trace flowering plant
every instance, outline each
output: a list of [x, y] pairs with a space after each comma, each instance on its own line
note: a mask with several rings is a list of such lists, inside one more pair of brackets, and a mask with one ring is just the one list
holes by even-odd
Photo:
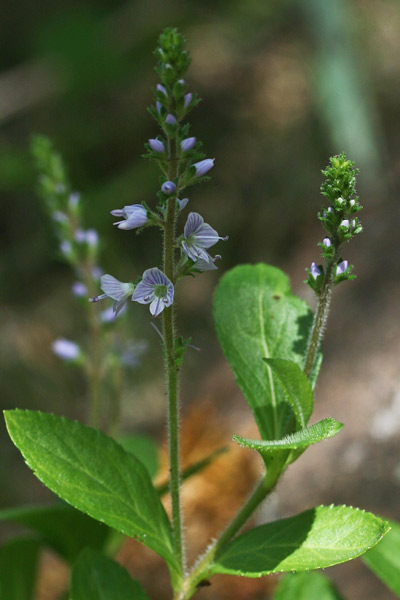
[[[222, 276], [214, 297], [214, 317], [221, 346], [256, 421], [261, 438], [257, 440], [235, 435], [233, 440], [261, 456], [265, 469], [258, 483], [236, 515], [191, 567], [186, 562], [181, 503], [181, 485], [179, 417], [179, 372], [190, 340], [177, 335], [175, 301], [179, 280], [216, 268], [216, 258], [207, 251], [223, 238], [196, 212], [189, 212], [182, 233], [178, 233], [179, 217], [189, 202], [182, 194], [190, 185], [207, 180], [215, 159], [205, 158], [195, 137], [190, 137], [187, 116], [200, 100], [195, 93], [189, 91], [184, 77], [190, 62], [183, 38], [174, 28], [163, 31], [156, 52], [160, 81], [155, 90], [155, 105], [149, 109], [160, 129], [160, 135], [148, 140], [146, 157], [156, 162], [162, 172], [157, 203], [152, 207], [143, 203], [112, 210], [121, 231], [159, 227], [163, 238], [162, 265], [150, 267], [130, 282], [122, 282], [109, 273], [100, 277], [101, 294], [91, 294], [91, 303], [109, 299], [117, 316], [130, 301], [148, 305], [151, 315], [162, 320], [161, 336], [165, 363], [167, 398], [171, 510], [170, 519], [159, 497], [165, 490], [153, 485], [150, 471], [138, 457], [96, 429], [45, 413], [16, 410], [6, 412], [7, 431], [39, 479], [60, 497], [78, 510], [68, 512], [68, 519], [86, 519], [85, 515], [105, 525], [99, 530], [95, 524], [72, 557], [70, 600], [95, 600], [100, 588], [103, 599], [148, 598], [143, 588], [109, 557], [97, 550], [105, 547], [104, 527], [137, 539], [160, 555], [168, 565], [173, 600], [189, 600], [217, 573], [253, 578], [274, 573], [296, 572], [302, 575], [285, 578], [276, 593], [276, 600], [297, 598], [300, 589], [309, 590], [307, 598], [333, 598], [335, 593], [326, 580], [307, 575], [307, 571], [320, 569], [358, 557], [377, 544], [390, 529], [387, 522], [370, 513], [347, 506], [317, 506], [298, 515], [240, 532], [248, 519], [276, 485], [287, 468], [310, 446], [337, 435], [343, 426], [330, 416], [310, 425], [314, 404], [313, 392], [322, 363], [321, 340], [326, 325], [333, 286], [353, 278], [352, 267], [341, 254], [343, 245], [362, 231], [357, 215], [361, 209], [355, 190], [356, 169], [344, 154], [331, 158], [321, 190], [330, 203], [318, 215], [326, 233], [320, 245], [324, 265], [312, 263], [306, 282], [317, 295], [317, 307], [314, 317], [306, 303], [292, 294], [287, 277], [278, 269], [264, 264], [239, 266]], [[62, 354], [72, 353], [63, 342]], [[70, 255], [73, 246], [62, 249]]]

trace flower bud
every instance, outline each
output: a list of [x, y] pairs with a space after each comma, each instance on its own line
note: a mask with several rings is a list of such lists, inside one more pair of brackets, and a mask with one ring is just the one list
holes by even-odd
[[183, 152], [186, 152], [194, 148], [195, 144], [196, 144], [197, 138], [195, 137], [190, 137], [181, 141], [180, 145]]
[[158, 91], [162, 93], [166, 96], [167, 96], [167, 92], [166, 88], [162, 85], [161, 84], [157, 84], [156, 88], [157, 90]]
[[349, 228], [349, 220], [345, 219], [341, 221], [340, 226], [340, 227]]
[[171, 195], [175, 193], [176, 191], [176, 184], [170, 181], [167, 181], [163, 183], [161, 189], [163, 193], [167, 195]]
[[201, 177], [205, 175], [214, 165], [214, 160], [216, 159], [206, 159], [192, 165], [193, 166], [194, 166], [196, 170], [195, 177]]
[[324, 238], [322, 243], [323, 243], [324, 246], [328, 248], [329, 247], [332, 245], [331, 242], [330, 238], [326, 237], [327, 238]]
[[169, 125], [173, 126], [177, 124], [177, 121], [174, 115], [170, 114], [168, 114], [165, 120], [165, 122]]
[[149, 139], [148, 142], [152, 150], [159, 153], [164, 153], [165, 151], [165, 147], [163, 142], [157, 139]]
[[338, 276], [342, 274], [347, 270], [348, 266], [348, 261], [346, 260], [344, 260], [339, 263], [338, 264], [336, 270], [336, 275]]
[[191, 93], [187, 93], [184, 97], [184, 109], [187, 109], [191, 103], [193, 98], [193, 94]]
[[311, 276], [315, 279], [317, 279], [317, 277], [321, 275], [321, 271], [318, 267], [314, 261], [311, 265], [310, 272]]

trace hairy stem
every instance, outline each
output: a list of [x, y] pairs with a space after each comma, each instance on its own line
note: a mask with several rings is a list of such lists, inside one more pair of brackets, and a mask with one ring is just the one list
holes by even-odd
[[[169, 461], [170, 465], [170, 487], [172, 507], [172, 518], [175, 555], [180, 565], [181, 575], [185, 568], [185, 563], [180, 500], [180, 468], [179, 445], [179, 401], [178, 370], [175, 358], [175, 345], [176, 341], [174, 304], [163, 310], [163, 329], [168, 400]], [[176, 215], [176, 196], [168, 197], [164, 233], [163, 264], [165, 274], [174, 284], [175, 280], [175, 263], [174, 250]], [[177, 176], [178, 165], [176, 149], [176, 141], [173, 137], [169, 139], [169, 157], [170, 161], [169, 178], [172, 182]]]
[[181, 590], [174, 596], [174, 600], [188, 600], [193, 597], [202, 581], [208, 578], [213, 561], [234, 536], [243, 526], [251, 515], [266, 497], [274, 488], [280, 476], [282, 470], [281, 465], [276, 469], [270, 469], [259, 481], [243, 507], [238, 512], [231, 522], [221, 535], [210, 547], [190, 573], [185, 580]]
[[317, 308], [315, 313], [308, 344], [304, 366], [304, 373], [309, 378], [311, 377], [319, 350], [322, 338], [324, 333], [329, 312], [332, 289], [334, 270], [337, 264], [339, 253], [339, 247], [337, 247], [334, 257], [327, 263], [324, 282], [320, 293]]

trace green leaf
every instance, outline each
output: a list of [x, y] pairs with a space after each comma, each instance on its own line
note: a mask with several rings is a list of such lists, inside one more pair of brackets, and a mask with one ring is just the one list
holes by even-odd
[[151, 478], [155, 476], [158, 470], [159, 466], [158, 447], [154, 440], [149, 436], [141, 434], [134, 434], [125, 436], [118, 440], [118, 443], [128, 452], [132, 454], [145, 466], [149, 473]]
[[298, 572], [328, 567], [360, 556], [376, 544], [389, 529], [388, 524], [372, 514], [361, 510], [343, 506], [320, 506], [292, 517], [257, 527], [235, 538], [216, 558], [211, 570], [213, 574], [219, 573], [253, 577], [282, 572]]
[[304, 429], [306, 427], [313, 410], [313, 393], [311, 385], [306, 376], [298, 364], [291, 361], [277, 358], [271, 359], [265, 358], [264, 360], [278, 377], [286, 398], [291, 405], [300, 429]]
[[326, 418], [306, 428], [289, 435], [280, 440], [273, 440], [269, 441], [261, 440], [253, 440], [235, 435], [232, 438], [241, 445], [248, 448], [256, 450], [261, 454], [263, 458], [276, 452], [282, 450], [298, 450], [305, 449], [310, 445], [317, 443], [325, 439], [331, 438], [335, 435], [342, 429], [343, 425], [332, 418]]
[[13, 441], [22, 453], [28, 465], [47, 487], [76, 508], [103, 522], [129, 536], [134, 537], [163, 556], [172, 568], [177, 568], [172, 546], [172, 534], [170, 522], [150, 479], [147, 469], [132, 455], [126, 452], [116, 442], [99, 431], [62, 417], [33, 411], [15, 410], [5, 412], [8, 431]]
[[285, 576], [280, 582], [274, 593], [273, 600], [343, 600], [342, 596], [338, 592], [333, 585], [331, 581], [318, 572], [312, 572], [308, 573], [299, 573]]
[[13, 521], [29, 528], [39, 534], [42, 541], [58, 553], [69, 562], [73, 562], [84, 547], [102, 548], [109, 533], [109, 528], [72, 507], [60, 503], [59, 505], [44, 507], [35, 507], [31, 506], [0, 511], [0, 521]]
[[85, 549], [79, 556], [71, 574], [70, 600], [148, 600], [148, 597], [143, 590], [139, 582], [131, 578], [126, 569], [111, 559], [94, 550], [89, 549]]
[[309, 329], [312, 321], [312, 315], [306, 303], [292, 294], [287, 276], [280, 270], [265, 264], [237, 266], [223, 276], [217, 288], [214, 299], [214, 315], [218, 336], [224, 353], [233, 370], [237, 381], [253, 413], [263, 439], [280, 439], [289, 432], [289, 421], [292, 411], [276, 373], [263, 359], [280, 358], [292, 361], [302, 366], [306, 349]]
[[17, 539], [8, 542], [0, 548], [0, 598], [3, 600], [33, 600], [34, 596], [36, 577], [38, 555], [40, 544], [37, 540], [29, 539]]
[[368, 567], [395, 593], [398, 598], [400, 598], [400, 524], [393, 521], [388, 521], [391, 529], [381, 542], [363, 556], [363, 560]]

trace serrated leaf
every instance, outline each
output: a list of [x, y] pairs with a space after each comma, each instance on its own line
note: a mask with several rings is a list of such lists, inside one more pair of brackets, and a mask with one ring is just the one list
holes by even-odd
[[62, 417], [39, 412], [21, 410], [5, 411], [7, 428], [13, 441], [22, 453], [28, 465], [46, 486], [77, 509], [131, 537], [135, 537], [164, 557], [171, 567], [177, 568], [172, 548], [172, 534], [170, 522], [150, 479], [147, 469], [132, 455], [128, 453], [112, 439], [99, 431]]
[[312, 316], [306, 303], [292, 294], [287, 276], [280, 270], [265, 264], [237, 266], [223, 276], [217, 288], [214, 298], [214, 315], [218, 336], [224, 353], [233, 370], [237, 381], [253, 413], [263, 439], [279, 439], [288, 433], [289, 418], [292, 412], [277, 376], [269, 365], [265, 363], [264, 358], [280, 358], [292, 361], [301, 366], [303, 362]]
[[309, 573], [298, 573], [285, 576], [278, 585], [273, 596], [273, 600], [344, 600], [334, 586], [331, 581], [318, 572], [311, 572]]
[[17, 539], [12, 540], [0, 547], [0, 600], [33, 600], [34, 596], [38, 556], [40, 544], [37, 540], [29, 539]]
[[126, 569], [111, 559], [92, 549], [85, 549], [79, 556], [71, 574], [70, 600], [148, 600], [148, 597], [143, 590], [139, 582], [131, 578]]
[[59, 505], [38, 507], [31, 506], [0, 511], [0, 521], [12, 521], [25, 526], [39, 534], [42, 541], [58, 553], [69, 562], [73, 562], [84, 547], [102, 548], [110, 531], [107, 526], [70, 506], [60, 503]]
[[311, 385], [306, 376], [298, 364], [288, 360], [277, 358], [270, 359], [264, 358], [265, 362], [271, 367], [273, 371], [278, 377], [287, 400], [290, 404], [294, 412], [299, 429], [303, 429], [306, 427], [313, 410], [313, 393]]
[[128, 452], [132, 453], [147, 469], [151, 478], [155, 476], [159, 468], [158, 447], [154, 440], [149, 436], [141, 434], [134, 434], [130, 435], [127, 435], [118, 440], [118, 443]]
[[326, 418], [306, 428], [288, 435], [280, 440], [273, 440], [269, 441], [261, 440], [253, 440], [236, 435], [232, 436], [234, 440], [243, 446], [258, 451], [264, 457], [281, 450], [294, 450], [305, 449], [311, 445], [334, 436], [342, 429], [343, 425], [332, 418]]
[[361, 510], [344, 506], [320, 506], [292, 517], [257, 527], [235, 538], [216, 558], [211, 570], [213, 574], [219, 573], [252, 577], [283, 572], [299, 572], [327, 567], [353, 559], [363, 554], [377, 543], [389, 529], [388, 524], [372, 514]]
[[400, 524], [393, 521], [388, 521], [391, 529], [381, 542], [363, 556], [362, 558], [366, 565], [400, 598]]

